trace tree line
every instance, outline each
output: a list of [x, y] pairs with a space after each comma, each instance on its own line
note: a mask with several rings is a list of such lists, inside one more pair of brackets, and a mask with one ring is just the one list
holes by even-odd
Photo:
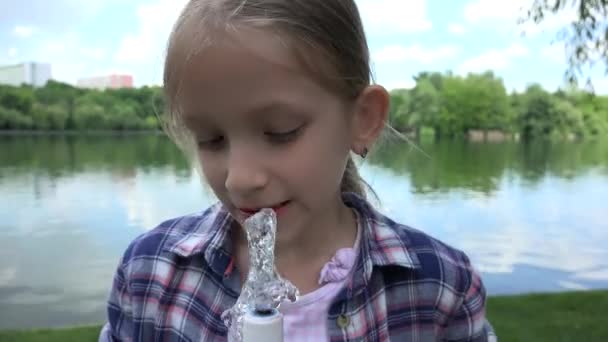
[[50, 81], [43, 87], [36, 88], [25, 85], [19, 87], [0, 85], [0, 130], [151, 130], [159, 127], [155, 113], [164, 109], [164, 102], [161, 87], [145, 87], [135, 89], [130, 88], [101, 90], [84, 89], [78, 88], [61, 82]]
[[517, 134], [523, 139], [539, 137], [557, 138], [576, 137], [580, 138], [600, 136], [608, 134], [608, 96], [600, 96], [574, 87], [550, 93], [537, 84], [531, 84], [522, 92], [515, 91], [508, 93], [501, 78], [489, 71], [478, 74], [471, 73], [466, 76], [455, 75], [451, 73], [423, 72], [414, 77], [416, 84], [412, 89], [400, 89], [391, 91], [390, 121], [393, 128], [401, 132], [421, 133], [426, 128], [431, 128], [437, 137], [465, 136], [473, 131], [497, 131], [508, 134]]
[[[592, 137], [606, 135], [608, 131], [608, 96], [599, 96], [577, 88], [548, 92], [537, 84], [530, 85], [522, 92], [507, 92], [502, 79], [491, 72], [462, 76], [450, 73], [423, 72], [414, 77], [416, 84], [410, 89], [391, 90], [390, 122], [393, 128], [404, 133], [415, 133], [419, 136], [425, 131], [433, 131], [436, 137], [452, 137], [465, 136], [473, 131], [497, 131], [508, 134], [519, 134], [522, 138], [543, 137]], [[28, 86], [0, 86], [0, 130], [159, 130], [156, 114], [165, 109], [163, 94], [161, 87], [145, 87], [134, 89], [96, 90], [76, 88], [64, 83], [49, 81], [44, 87], [36, 88]]]

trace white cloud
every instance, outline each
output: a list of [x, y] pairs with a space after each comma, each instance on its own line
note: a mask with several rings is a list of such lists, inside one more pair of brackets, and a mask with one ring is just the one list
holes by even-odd
[[8, 55], [10, 59], [11, 57], [11, 59], [16, 57], [18, 53], [18, 49], [13, 47], [8, 49]]
[[530, 53], [529, 52], [528, 48], [519, 43], [515, 43], [511, 45], [505, 50], [507, 56], [510, 57], [522, 57], [526, 56]]
[[357, 3], [366, 30], [379, 34], [386, 33], [413, 33], [427, 31], [433, 27], [427, 13], [427, 4], [425, 0], [358, 0]]
[[549, 14], [542, 23], [536, 24], [528, 21], [518, 26], [518, 20], [526, 18], [527, 12], [532, 6], [533, 0], [516, 0], [506, 1], [484, 0], [475, 0], [465, 5], [464, 12], [464, 17], [467, 22], [475, 24], [487, 24], [497, 29], [516, 29], [518, 32], [533, 36], [546, 31], [556, 32], [559, 28], [564, 28], [576, 18], [576, 9], [573, 7], [566, 7], [556, 14]]
[[450, 58], [455, 56], [461, 51], [458, 47], [449, 45], [433, 48], [425, 47], [418, 45], [405, 46], [403, 45], [389, 45], [376, 52], [373, 56], [376, 62], [394, 62], [415, 61], [424, 64], [430, 64], [440, 60]]
[[558, 63], [561, 65], [565, 65], [565, 52], [563, 43], [555, 43], [541, 49], [540, 55], [543, 59], [548, 60], [554, 63]]
[[482, 54], [467, 60], [460, 65], [457, 69], [457, 73], [464, 74], [471, 72], [483, 72], [489, 70], [500, 71], [511, 65], [512, 60], [521, 57], [527, 56], [529, 52], [527, 48], [521, 44], [515, 43], [505, 49], [492, 49]]
[[22, 38], [26, 38], [31, 37], [34, 31], [34, 28], [29, 26], [16, 26], [13, 31], [13, 33], [17, 36]]
[[28, 32], [28, 28], [23, 25], [23, 23], [35, 23], [36, 28], [33, 32], [38, 32], [46, 34], [63, 34], [83, 25], [96, 20], [101, 10], [107, 7], [118, 6], [117, 11], [120, 11], [125, 6], [121, 0], [56, 0], [52, 1], [44, 0], [21, 0], [17, 1], [0, 1], [0, 22], [7, 27], [13, 27], [18, 26], [25, 27], [25, 32]]
[[82, 56], [98, 61], [103, 60], [106, 58], [107, 54], [106, 50], [102, 48], [96, 47], [94, 48], [81, 48], [79, 51]]
[[176, 21], [181, 9], [185, 6], [186, 0], [160, 0], [151, 4], [141, 5], [137, 10], [137, 21], [138, 25], [136, 31], [127, 35], [123, 38], [119, 48], [114, 57], [116, 61], [126, 63], [140, 63], [152, 59], [161, 57], [167, 40], [174, 22]]
[[608, 280], [608, 268], [604, 268], [604, 269], [593, 270], [589, 271], [582, 271], [577, 273], [573, 275], [574, 278], [584, 280], [600, 281], [604, 281]]
[[[593, 86], [594, 89], [597, 94], [603, 94], [608, 95], [608, 79], [604, 77], [601, 77], [604, 75], [602, 74], [598, 77], [594, 77], [591, 79]], [[580, 79], [579, 82], [584, 80], [585, 79]]]
[[575, 9], [567, 6], [564, 10], [554, 15], [548, 16], [542, 23], [538, 24], [527, 22], [521, 26], [520, 30], [530, 36], [534, 36], [539, 34], [543, 32], [550, 32], [557, 33], [561, 29], [569, 26], [572, 22], [576, 20], [577, 16]]
[[390, 90], [397, 89], [409, 89], [413, 88], [416, 84], [413, 78], [408, 78], [410, 79], [404, 79], [395, 81], [391, 81], [383, 83], [383, 86], [390, 91]]
[[35, 49], [30, 53], [31, 59], [41, 62], [51, 63], [53, 78], [59, 81], [75, 84], [77, 79], [82, 77], [87, 74], [91, 70], [97, 67], [99, 61], [91, 58], [89, 52], [98, 49], [89, 46], [95, 42], [85, 41], [75, 33], [69, 33], [58, 37], [46, 40], [37, 45]]
[[512, 21], [514, 24], [520, 16], [525, 12], [522, 11], [529, 7], [531, 2], [530, 0], [514, 0], [506, 1], [484, 0], [475, 0], [466, 4], [464, 10], [464, 17], [467, 22], [476, 23], [487, 21]]
[[137, 29], [133, 32], [126, 35], [122, 40], [118, 49], [113, 55], [113, 59], [116, 64], [127, 70], [131, 70], [130, 74], [134, 74], [136, 84], [159, 84], [162, 73], [162, 60], [164, 56], [166, 44], [172, 28], [187, 0], [158, 0], [160, 1], [139, 6], [137, 10]]
[[466, 29], [462, 24], [456, 23], [450, 23], [448, 26], [448, 32], [449, 32], [455, 35], [461, 35], [465, 34], [467, 30]]

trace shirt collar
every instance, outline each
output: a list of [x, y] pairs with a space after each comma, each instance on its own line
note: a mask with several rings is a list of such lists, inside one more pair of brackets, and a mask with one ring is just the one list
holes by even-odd
[[172, 243], [167, 243], [167, 248], [169, 252], [174, 253], [184, 258], [188, 258], [202, 254], [206, 262], [216, 274], [223, 275], [231, 261], [232, 255], [232, 243], [230, 237], [230, 229], [234, 220], [227, 210], [219, 202], [202, 213], [195, 228], [185, 232]]
[[363, 290], [369, 283], [374, 267], [381, 267], [390, 265], [413, 269], [419, 268], [420, 264], [417, 256], [414, 252], [410, 252], [408, 248], [411, 244], [406, 232], [400, 225], [378, 212], [363, 198], [353, 193], [345, 193], [343, 197], [344, 202], [356, 212], [362, 234], [362, 242], [359, 248], [359, 255], [355, 264], [353, 276], [348, 286], [349, 297]]

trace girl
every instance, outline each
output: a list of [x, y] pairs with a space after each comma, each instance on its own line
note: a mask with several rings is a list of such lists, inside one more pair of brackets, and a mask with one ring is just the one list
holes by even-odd
[[167, 132], [197, 166], [220, 202], [202, 213], [170, 220], [137, 238], [127, 249], [116, 272], [108, 306], [108, 320], [99, 339], [106, 341], [199, 341], [226, 340], [227, 330], [221, 315], [234, 305], [248, 269], [247, 241], [241, 225], [245, 219], [262, 208], [273, 208], [279, 217], [275, 254], [278, 271], [298, 288], [302, 296], [294, 303], [282, 304], [286, 341], [485, 341], [493, 334], [484, 317], [485, 291], [481, 281], [464, 253], [380, 214], [367, 202], [363, 182], [358, 175], [351, 152], [364, 158], [386, 125], [390, 97], [385, 89], [370, 82], [369, 53], [359, 13], [353, 0], [191, 0], [185, 7], [169, 39], [164, 75], [164, 88], [168, 102], [167, 115], [162, 118]]

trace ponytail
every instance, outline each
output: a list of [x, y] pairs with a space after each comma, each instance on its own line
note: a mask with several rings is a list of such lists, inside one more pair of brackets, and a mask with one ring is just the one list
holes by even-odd
[[365, 185], [366, 185], [362, 178], [360, 176], [356, 165], [351, 155], [349, 157], [342, 180], [341, 185], [341, 192], [344, 193], [349, 192], [354, 193], [364, 198], [366, 197]]

